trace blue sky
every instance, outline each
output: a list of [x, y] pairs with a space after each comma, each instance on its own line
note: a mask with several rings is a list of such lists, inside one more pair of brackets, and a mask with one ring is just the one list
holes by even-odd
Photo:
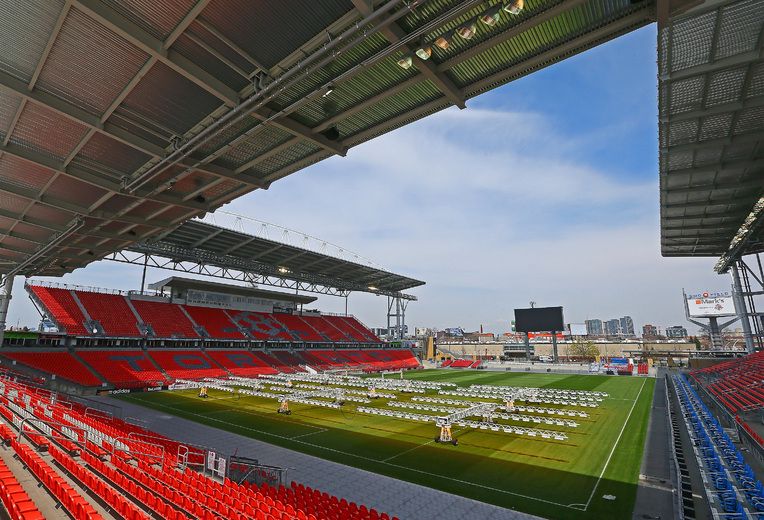
[[[362, 254], [388, 269], [427, 281], [427, 285], [413, 291], [421, 301], [410, 304], [407, 322], [412, 326], [462, 327], [500, 332], [506, 331], [514, 309], [534, 300], [541, 305], [564, 305], [567, 322], [632, 315], [638, 327], [647, 322], [663, 326], [685, 323], [681, 301], [681, 289], [719, 289], [729, 287], [729, 278], [713, 274], [713, 259], [665, 259], [660, 256], [658, 212], [656, 36], [654, 24], [469, 101], [466, 111], [452, 108], [352, 149], [346, 158], [334, 157], [277, 182], [267, 191], [256, 191], [228, 205], [224, 209], [308, 233]], [[133, 290], [140, 285], [141, 269], [103, 262], [66, 276], [65, 282]], [[383, 326], [387, 306], [382, 298], [364, 294], [350, 296], [350, 310], [370, 326]], [[35, 324], [35, 313], [18, 282], [9, 322]], [[318, 306], [329, 311], [344, 310], [344, 299], [321, 297]], [[149, 282], [168, 276], [168, 271], [149, 270]]]

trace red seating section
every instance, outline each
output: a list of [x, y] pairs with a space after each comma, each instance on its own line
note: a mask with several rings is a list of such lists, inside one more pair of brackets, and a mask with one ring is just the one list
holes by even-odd
[[[369, 372], [375, 371], [419, 368], [419, 363], [410, 350], [396, 349], [330, 350], [326, 349], [288, 350], [271, 350], [269, 354], [260, 350], [224, 349], [191, 350], [187, 349], [115, 350], [96, 350], [82, 348], [75, 353], [106, 381], [118, 389], [144, 388], [166, 385], [176, 379], [201, 379], [207, 377], [227, 377], [231, 375], [250, 377], [281, 372], [286, 373], [304, 371], [303, 365], [308, 365], [316, 370], [359, 369]], [[86, 366], [68, 352], [20, 352], [4, 351], [2, 355], [37, 369], [85, 386], [101, 386], [102, 381]], [[460, 360], [468, 364], [472, 361]]]
[[713, 395], [734, 415], [741, 411], [748, 411], [764, 407], [764, 351], [755, 353], [691, 372], [690, 375]]
[[457, 359], [452, 361], [450, 365], [451, 368], [465, 368], [469, 367], [474, 363], [470, 360], [464, 359]]
[[[12, 520], [44, 520], [44, 516], [40, 512], [19, 483], [17, 479], [2, 460], [0, 460], [0, 498], [11, 519]], [[4, 429], [3, 439], [11, 439], [13, 436], [7, 426], [3, 425]]]
[[132, 388], [151, 387], [166, 384], [168, 380], [163, 373], [157, 369], [144, 352], [137, 350], [123, 350], [95, 351], [82, 349], [84, 350], [78, 351], [78, 355], [105, 379], [117, 388]]
[[340, 330], [334, 326], [322, 316], [314, 316], [304, 315], [300, 318], [320, 334], [327, 342], [343, 342], [347, 341], [347, 336]]
[[[0, 438], [10, 442], [14, 451], [47, 492], [61, 503], [67, 515], [77, 520], [98, 520], [102, 518], [87, 499], [71, 486], [61, 474], [66, 473], [79, 485], [105, 502], [116, 517], [132, 520], [144, 520], [152, 517], [173, 520], [202, 519], [307, 520], [330, 519], [367, 520], [398, 520], [375, 510], [293, 482], [290, 487], [242, 484], [226, 479], [220, 482], [187, 468], [179, 470], [179, 458], [171, 454], [180, 452], [181, 445], [167, 438], [118, 419], [86, 413], [80, 405], [60, 400], [52, 403], [49, 395], [4, 379], [0, 384], [0, 415], [11, 424], [17, 424], [19, 417], [13, 410], [21, 410], [20, 403], [54, 433], [53, 439], [45, 438], [29, 429], [44, 426], [27, 424], [24, 430], [26, 438], [45, 445], [61, 471], [47, 462], [27, 443], [17, 440], [16, 435], [7, 424], [0, 422]], [[43, 517], [18, 483], [15, 475], [0, 461], [0, 488], [2, 499], [12, 519], [39, 520]], [[87, 426], [89, 441], [75, 445], [82, 460], [77, 460], [62, 445], [63, 439], [55, 436], [56, 428], [66, 425], [74, 436]], [[204, 452], [190, 447], [190, 456], [202, 464]], [[152, 451], [149, 446], [162, 446]]]
[[150, 324], [155, 333], [156, 337], [165, 338], [177, 337], [180, 338], [199, 338], [198, 334], [194, 330], [193, 325], [178, 305], [165, 302], [131, 299], [131, 303], [142, 319], [144, 323]]
[[240, 376], [257, 376], [263, 374], [276, 374], [278, 371], [262, 359], [242, 350], [207, 350], [206, 354], [233, 375]]
[[184, 308], [195, 322], [204, 327], [210, 336], [214, 338], [243, 340], [245, 338], [230, 319], [223, 309], [184, 305]]
[[202, 352], [198, 350], [185, 350], [157, 351], [155, 350], [148, 353], [155, 362], [159, 366], [172, 378], [193, 379], [197, 379], [207, 377], [226, 377], [229, 375], [224, 369], [219, 366]]
[[274, 319], [281, 323], [295, 336], [300, 340], [306, 342], [325, 342], [325, 340], [306, 322], [299, 316], [296, 316], [284, 313], [276, 313], [272, 315]]
[[85, 328], [84, 323], [86, 319], [73, 297], [70, 291], [66, 289], [32, 285], [28, 285], [29, 289], [40, 301], [59, 325], [63, 327], [69, 334], [78, 335], [82, 335], [90, 333]]
[[369, 342], [382, 343], [372, 332], [353, 316], [345, 316], [339, 318], [343, 320], [347, 323], [356, 331], [363, 337], [365, 342]]
[[81, 291], [74, 291], [92, 319], [100, 322], [108, 336], [135, 337], [141, 335], [137, 325], [138, 321], [126, 302], [125, 297], [121, 295], [109, 294]]
[[344, 334], [346, 338], [344, 341], [351, 342], [367, 342], [368, 340], [348, 322], [342, 317], [325, 315], [322, 318], [338, 329]]
[[68, 513], [77, 520], [96, 520], [104, 518], [95, 511], [92, 505], [68, 484], [65, 479], [46, 463], [29, 445], [23, 444], [14, 438], [11, 442], [12, 447], [22, 461], [49, 492], [59, 500]]
[[101, 382], [88, 368], [68, 352], [3, 352], [2, 355], [31, 367], [84, 386], [100, 386]]
[[[200, 336], [193, 328], [194, 323], [203, 327], [212, 339], [248, 340], [241, 328], [257, 341], [301, 343], [382, 343], [372, 332], [352, 316], [307, 315], [253, 312], [192, 305], [183, 305], [134, 297], [128, 302], [128, 296], [78, 290], [74, 291], [28, 284], [27, 288], [40, 300], [49, 313], [70, 335], [93, 335], [82, 323], [87, 319], [75, 301], [74, 294], [91, 318], [100, 322], [107, 336], [122, 337], [140, 337], [141, 332], [137, 325], [139, 321], [151, 325], [157, 338], [179, 338], [196, 339]], [[131, 303], [138, 316], [130, 308]]]
[[281, 372], [289, 373], [296, 372], [301, 372], [305, 370], [300, 366], [306, 364], [306, 360], [287, 351], [281, 351], [273, 350], [268, 358], [272, 359], [272, 365]]
[[300, 335], [296, 332], [292, 335], [287, 327], [274, 318], [275, 315], [271, 314], [245, 311], [236, 311], [232, 310], [228, 312], [234, 322], [241, 327], [249, 332], [253, 338], [263, 341], [285, 341], [290, 342], [299, 340]]

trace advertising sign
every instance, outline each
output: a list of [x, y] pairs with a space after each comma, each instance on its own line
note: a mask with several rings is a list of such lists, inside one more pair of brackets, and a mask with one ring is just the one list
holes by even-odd
[[732, 316], [737, 315], [736, 311], [733, 296], [731, 291], [719, 291], [715, 292], [709, 291], [700, 291], [686, 294], [686, 303], [689, 317], [702, 318]]

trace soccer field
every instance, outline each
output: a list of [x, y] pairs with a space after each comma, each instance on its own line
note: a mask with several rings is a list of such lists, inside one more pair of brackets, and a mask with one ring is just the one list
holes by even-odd
[[[568, 438], [563, 441], [454, 426], [458, 446], [434, 443], [438, 430], [434, 424], [359, 413], [352, 401], [338, 410], [290, 402], [292, 414], [288, 416], [277, 414], [278, 403], [274, 400], [210, 390], [208, 400], [199, 399], [196, 390], [126, 394], [120, 398], [208, 425], [334, 461], [508, 508], [556, 519], [630, 518], [633, 507], [655, 380], [648, 378], [483, 372], [478, 371], [428, 370], [405, 373], [405, 378], [453, 382], [460, 386], [476, 384], [568, 389], [606, 392], [608, 396], [595, 408], [577, 408], [589, 413], [587, 418], [574, 417], [579, 427], [532, 425], [540, 429], [564, 431]], [[367, 406], [387, 408], [388, 399], [382, 398]], [[412, 400], [411, 394], [398, 394], [398, 402]], [[500, 422], [528, 427], [527, 423], [505, 421]], [[543, 404], [547, 408], [574, 408]], [[435, 390], [425, 396], [439, 397]]]

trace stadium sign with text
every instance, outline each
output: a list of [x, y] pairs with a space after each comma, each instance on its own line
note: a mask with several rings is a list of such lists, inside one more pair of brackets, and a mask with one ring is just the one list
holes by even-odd
[[733, 316], [737, 315], [735, 307], [734, 299], [731, 291], [719, 291], [717, 292], [705, 291], [686, 294], [686, 300], [688, 316], [696, 318], [703, 318]]

